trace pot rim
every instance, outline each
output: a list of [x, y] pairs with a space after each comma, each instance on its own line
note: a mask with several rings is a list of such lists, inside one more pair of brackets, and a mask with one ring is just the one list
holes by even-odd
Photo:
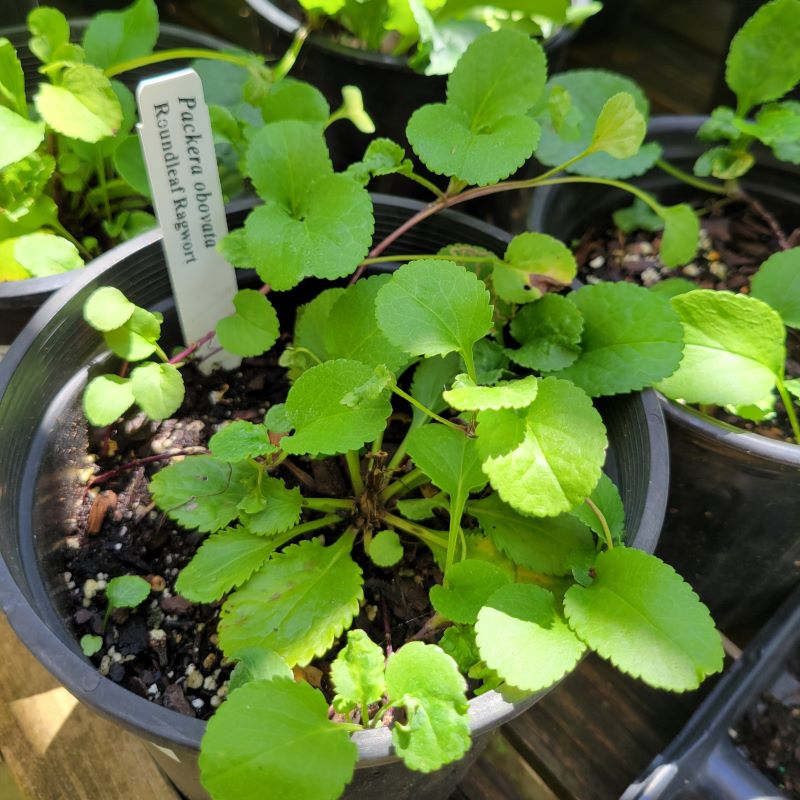
[[[141, 738], [167, 746], [198, 750], [206, 722], [157, 705], [102, 676], [93, 664], [66, 646], [33, 608], [14, 579], [4, 559], [0, 556], [0, 603], [14, 631], [45, 668], [82, 701], [103, 715], [134, 730]], [[0, 401], [16, 368], [35, 342], [41, 329], [65, 303], [119, 260], [161, 241], [161, 230], [156, 228], [110, 250], [81, 271], [75, 280], [48, 300], [31, 319], [0, 363]], [[650, 480], [646, 491], [644, 512], [637, 530], [632, 533], [629, 544], [652, 553], [658, 540], [664, 508], [659, 512], [654, 498], [664, 487], [669, 468], [666, 431], [660, 406], [653, 391], [639, 392], [645, 411], [644, 432], [650, 445]], [[469, 701], [470, 732], [475, 736], [500, 726], [531, 705], [550, 689], [535, 693], [522, 692], [509, 687], [501, 692], [493, 690]], [[381, 729], [356, 732], [352, 737], [359, 749], [358, 769], [399, 760], [393, 750], [390, 729]], [[510, 239], [509, 234], [487, 223], [448, 209], [438, 215], [465, 223], [505, 241]], [[373, 193], [373, 202], [413, 212], [424, 205], [421, 201]], [[244, 198], [227, 205], [228, 215], [258, 205], [257, 198]]]
[[[86, 265], [78, 270], [73, 270], [44, 277], [31, 278], [15, 281], [0, 281], [0, 307], [23, 305], [29, 306], [41, 303], [42, 299], [61, 289], [73, 280], [76, 274], [86, 269]], [[159, 37], [183, 38], [190, 44], [212, 50], [224, 50], [234, 48], [234, 44], [213, 35], [184, 26], [164, 23], [159, 26]], [[8, 38], [14, 43], [17, 37], [29, 37], [29, 30], [25, 24], [0, 27], [0, 36]], [[85, 17], [69, 18], [70, 30], [83, 31], [89, 24], [92, 19]]]
[[[314, 46], [337, 56], [366, 66], [391, 70], [417, 73], [411, 70], [406, 57], [386, 54], [371, 50], [361, 49], [338, 43], [321, 34], [312, 32], [307, 41]], [[255, 13], [264, 18], [286, 35], [294, 36], [302, 23], [269, 0], [246, 0], [247, 4]], [[545, 51], [549, 52], [559, 47], [566, 46], [575, 36], [578, 29], [574, 27], [562, 26], [550, 37], [542, 42]], [[591, 0], [571, 0], [572, 4], [578, 6], [588, 5]], [[421, 79], [425, 77], [444, 79], [446, 75], [425, 76], [420, 74]]]

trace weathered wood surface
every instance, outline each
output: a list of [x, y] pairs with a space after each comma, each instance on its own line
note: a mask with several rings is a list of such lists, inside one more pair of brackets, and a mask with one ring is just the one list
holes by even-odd
[[178, 800], [178, 796], [162, 776], [140, 742], [135, 738], [81, 705], [44, 670], [16, 637], [4, 617], [0, 614], [0, 791], [1, 800], [141, 800], [148, 797], [157, 800]]

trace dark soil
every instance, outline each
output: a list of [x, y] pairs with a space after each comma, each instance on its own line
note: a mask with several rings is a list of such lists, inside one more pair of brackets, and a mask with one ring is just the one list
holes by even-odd
[[[575, 250], [579, 279], [587, 283], [624, 280], [648, 287], [670, 278], [684, 278], [694, 283], [699, 288], [749, 293], [750, 279], [769, 256], [785, 247], [800, 244], [800, 228], [788, 234], [781, 230], [779, 224], [763, 206], [740, 201], [722, 200], [707, 203], [701, 216], [700, 246], [696, 258], [685, 266], [673, 270], [664, 266], [658, 256], [661, 234], [642, 231], [627, 234], [616, 228], [611, 219], [604, 220], [586, 231]], [[774, 439], [794, 442], [792, 430], [782, 404], [778, 400], [775, 419], [756, 424], [729, 413], [724, 409], [703, 409], [720, 420]], [[789, 330], [787, 344], [789, 355], [786, 368], [786, 378], [800, 377], [800, 336], [797, 331]]]
[[754, 708], [750, 710], [730, 733], [739, 750], [790, 798], [800, 800], [800, 649], [790, 661], [788, 669], [772, 688], [770, 692], [763, 695]]
[[[108, 439], [97, 433], [93, 445], [96, 461], [95, 486], [87, 492], [76, 516], [76, 531], [65, 540], [63, 576], [69, 590], [70, 615], [77, 638], [92, 633], [103, 637], [103, 648], [91, 658], [105, 676], [149, 700], [188, 715], [207, 719], [224, 699], [232, 666], [218, 649], [216, 632], [221, 604], [194, 604], [173, 593], [176, 579], [202, 542], [205, 535], [181, 530], [154, 507], [146, 487], [148, 478], [170, 459], [155, 460], [163, 454], [204, 452], [207, 439], [226, 421], [239, 418], [259, 423], [270, 405], [284, 401], [288, 385], [284, 369], [278, 367], [276, 353], [245, 361], [239, 371], [204, 376], [191, 367], [184, 370], [187, 399], [175, 418], [151, 424], [138, 415], [111, 429]], [[397, 648], [420, 629], [431, 613], [427, 590], [442, 577], [427, 547], [412, 539], [404, 540], [405, 558], [392, 569], [379, 569], [365, 556], [358, 540], [352, 552], [364, 572], [365, 601], [353, 626], [365, 629], [373, 641]], [[350, 482], [337, 458], [314, 464], [296, 457], [289, 468], [288, 460], [274, 473], [290, 486], [298, 485], [298, 476], [312, 481], [314, 495], [341, 495]], [[153, 587], [149, 598], [135, 610], [121, 609], [114, 613], [103, 631], [106, 602], [104, 589], [109, 579], [126, 573], [145, 577]], [[338, 647], [298, 673], [332, 699], [333, 693], [326, 675]], [[339, 532], [326, 528], [324, 537], [332, 538]]]

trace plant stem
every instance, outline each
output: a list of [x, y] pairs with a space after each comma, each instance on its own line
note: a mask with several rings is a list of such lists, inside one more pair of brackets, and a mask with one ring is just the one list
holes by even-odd
[[[453, 260], [454, 256], [443, 254], [404, 254], [400, 255], [382, 256], [374, 258], [368, 258], [361, 262], [364, 265], [368, 265], [384, 263], [390, 263], [398, 261], [411, 261], [423, 259], [428, 260]], [[468, 263], [478, 263], [497, 262], [501, 260], [495, 255], [479, 256], [462, 256], [460, 255], [456, 257], [459, 262]]]
[[444, 418], [429, 409], [417, 400], [396, 385], [391, 387], [392, 391], [410, 403], [428, 416], [457, 431], [464, 432], [464, 428], [451, 421]]
[[453, 498], [450, 498], [448, 539], [444, 573], [445, 588], [447, 585], [447, 574], [454, 562], [456, 545], [460, 536], [464, 536], [460, 526], [461, 516], [457, 511]]
[[301, 502], [302, 506], [314, 510], [324, 512], [333, 512], [339, 510], [354, 510], [354, 504], [352, 500], [333, 498], [303, 497]]
[[413, 484], [418, 478], [423, 477], [428, 478], [420, 468], [415, 468], [401, 478], [385, 487], [379, 495], [380, 499], [385, 502], [405, 489], [414, 488], [408, 485]]
[[337, 524], [343, 520], [336, 514], [329, 514], [320, 518], [297, 525], [284, 533], [272, 538], [276, 549], [296, 537], [319, 529]]
[[777, 388], [787, 414], [794, 435], [795, 443], [800, 444], [800, 424], [793, 405], [792, 399], [788, 391], [782, 378], [779, 377], [776, 382]]
[[661, 170], [681, 181], [691, 186], [708, 192], [727, 196], [729, 192], [725, 185], [712, 183], [698, 178], [663, 159], [659, 158], [655, 163]]
[[395, 515], [388, 512], [383, 512], [383, 518], [385, 522], [408, 533], [417, 537], [430, 546], [431, 544], [446, 549], [448, 542], [434, 531]]
[[390, 471], [398, 468], [406, 455], [408, 437], [411, 431], [409, 431], [399, 445], [396, 450], [392, 458], [387, 466], [387, 470]]
[[309, 29], [301, 25], [295, 33], [294, 38], [290, 46], [281, 58], [272, 68], [272, 78], [275, 83], [284, 78], [294, 65], [301, 50], [302, 46], [309, 34]]
[[92, 259], [92, 254], [56, 219], [49, 223], [52, 228], [63, 237], [69, 240], [79, 251], [86, 258], [90, 260]]
[[350, 450], [345, 454], [345, 458], [352, 485], [356, 496], [360, 496], [364, 491], [364, 484], [361, 474], [359, 452]]
[[596, 504], [589, 497], [585, 498], [585, 502], [598, 519], [602, 528], [608, 549], [612, 550], [614, 546], [613, 543], [613, 538], [605, 516]]
[[221, 61], [233, 64], [248, 69], [253, 67], [254, 63], [252, 56], [247, 56], [202, 48], [174, 48], [131, 59], [112, 65], [104, 70], [104, 74], [110, 78], [123, 73], [143, 67], [178, 59], [200, 59]]
[[414, 172], [406, 173], [401, 171], [400, 175], [409, 179], [415, 182], [432, 193], [438, 198], [444, 197], [444, 192], [429, 180]]
[[212, 339], [215, 333], [214, 331], [209, 331], [202, 337], [168, 360], [168, 363], [174, 365], [179, 363], [193, 353], [200, 347]]
[[98, 154], [95, 161], [95, 170], [97, 175], [99, 188], [101, 193], [106, 219], [110, 221], [112, 216], [111, 211], [104, 164], [102, 156]]
[[205, 448], [198, 447], [190, 450], [178, 450], [166, 453], [148, 456], [125, 463], [111, 470], [93, 477], [87, 484], [87, 488], [90, 488], [106, 481], [124, 472], [147, 464], [165, 460], [169, 460], [177, 456], [192, 455], [208, 452]]

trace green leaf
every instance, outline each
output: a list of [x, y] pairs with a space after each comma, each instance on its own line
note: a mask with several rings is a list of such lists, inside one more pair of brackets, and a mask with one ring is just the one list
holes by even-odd
[[44, 277], [74, 270], [83, 267], [84, 263], [75, 245], [62, 237], [47, 233], [34, 233], [17, 238], [14, 248], [14, 258], [34, 277]]
[[385, 365], [381, 364], [373, 368], [373, 373], [368, 379], [343, 397], [341, 401], [344, 405], [354, 408], [360, 407], [363, 403], [377, 399], [388, 389], [394, 385], [395, 379], [393, 374]]
[[450, 762], [458, 760], [471, 747], [467, 713], [466, 684], [453, 659], [436, 646], [410, 641], [389, 659], [386, 668], [386, 689], [393, 705], [406, 708], [407, 724], [395, 724], [392, 730], [392, 738], [395, 750], [410, 769], [422, 772], [431, 772]]
[[302, 510], [302, 498], [299, 488], [287, 489], [282, 479], [268, 477], [263, 477], [260, 482], [258, 498], [261, 509], [252, 513], [245, 512], [241, 514], [242, 521], [251, 532], [260, 536], [271, 536], [286, 531], [298, 523]]
[[399, 144], [388, 138], [379, 137], [370, 141], [361, 161], [353, 163], [346, 169], [345, 174], [362, 185], [366, 185], [372, 177], [387, 175], [395, 173], [407, 173], [413, 171], [413, 165], [405, 156], [405, 151]]
[[132, 134], [122, 139], [115, 149], [112, 156], [114, 168], [122, 179], [127, 183], [138, 193], [146, 197], [151, 198], [151, 190], [144, 161], [141, 145], [138, 135]]
[[513, 303], [528, 303], [538, 299], [552, 286], [568, 286], [576, 275], [577, 265], [573, 254], [564, 244], [553, 237], [542, 233], [524, 233], [514, 237], [508, 246], [504, 258], [504, 263], [495, 265], [492, 276], [493, 286], [498, 296], [505, 301]]
[[667, 300], [637, 285], [625, 281], [585, 286], [569, 295], [569, 299], [576, 305], [584, 320], [581, 355], [573, 364], [559, 371], [556, 376], [571, 381], [592, 396], [610, 395], [642, 389], [674, 372], [681, 360], [683, 337], [680, 321]]
[[273, 651], [258, 647], [244, 649], [237, 654], [237, 663], [231, 674], [227, 691], [232, 692], [250, 682], [260, 680], [271, 680], [275, 678], [285, 678], [293, 681], [293, 675], [292, 671], [285, 661]]
[[103, 427], [114, 422], [132, 406], [135, 400], [130, 380], [115, 375], [108, 374], [94, 377], [87, 386], [83, 396], [83, 409], [88, 421], [94, 426]]
[[695, 290], [698, 287], [693, 282], [684, 278], [679, 278], [675, 277], [662, 280], [649, 287], [649, 291], [656, 293], [667, 299], [670, 299], [680, 294]]
[[385, 568], [391, 567], [400, 562], [404, 555], [404, 551], [399, 536], [393, 531], [387, 529], [376, 534], [370, 543], [368, 550], [368, 554], [370, 558], [377, 566]]
[[268, 202], [250, 213], [245, 224], [243, 236], [247, 258], [243, 264], [241, 248], [223, 248], [227, 258], [234, 256], [234, 265], [255, 268], [263, 280], [277, 290], [290, 289], [306, 276], [334, 279], [350, 274], [367, 254], [374, 228], [371, 199], [363, 188], [343, 175], [334, 175], [322, 133], [317, 126], [294, 120], [286, 120], [265, 125], [252, 139], [247, 158], [247, 171], [260, 195]]
[[614, 225], [625, 233], [640, 231], [656, 232], [662, 230], [664, 226], [664, 220], [648, 205], [637, 196], [630, 207], [619, 209], [612, 214]]
[[644, 115], [637, 110], [634, 97], [627, 92], [619, 92], [607, 100], [603, 106], [597, 119], [590, 147], [593, 152], [599, 151], [607, 153], [617, 159], [631, 158], [637, 154], [646, 134], [647, 124]]
[[375, 131], [375, 124], [364, 108], [363, 97], [361, 91], [358, 86], [350, 85], [346, 85], [342, 87], [342, 106], [336, 111], [337, 118], [346, 119], [350, 121], [359, 132], [366, 134], [373, 134]]
[[261, 112], [265, 123], [269, 123], [285, 120], [297, 120], [322, 127], [327, 124], [330, 113], [330, 107], [321, 92], [309, 83], [288, 78], [284, 78], [272, 86], [261, 107]]
[[324, 352], [328, 358], [343, 358], [358, 361], [371, 367], [385, 365], [391, 372], [399, 373], [410, 359], [405, 352], [388, 340], [378, 325], [375, 314], [376, 298], [380, 289], [390, 281], [391, 275], [375, 275], [358, 281], [337, 295], [326, 320], [323, 336]]
[[725, 78], [728, 85], [737, 96], [739, 115], [744, 117], [754, 105], [780, 98], [800, 81], [800, 51], [797, 46], [796, 33], [800, 26], [800, 4], [795, 0], [774, 0], [763, 5], [740, 29], [731, 42], [726, 64]]
[[[337, 712], [344, 714], [355, 708], [364, 707], [381, 700], [385, 689], [384, 669], [385, 657], [381, 648], [370, 639], [366, 632], [360, 629], [355, 629], [348, 632], [347, 642], [331, 665], [330, 677], [336, 691], [333, 701], [333, 705]], [[362, 720], [362, 724], [366, 724], [367, 720]]]
[[697, 251], [699, 234], [699, 219], [691, 207], [686, 204], [679, 204], [672, 206], [659, 208], [659, 212], [664, 220], [664, 230], [661, 241], [660, 254], [661, 259], [665, 266], [673, 267], [685, 264], [693, 259]]
[[150, 583], [143, 578], [133, 575], [126, 575], [111, 579], [108, 583], [106, 589], [106, 595], [109, 609], [128, 608], [135, 608], [149, 596], [151, 589]]
[[343, 404], [343, 399], [371, 379], [374, 371], [359, 362], [340, 359], [315, 366], [302, 374], [289, 391], [285, 405], [286, 415], [295, 429], [293, 434], [282, 439], [281, 445], [285, 452], [292, 454], [310, 453], [331, 455], [357, 449], [366, 442], [374, 440], [383, 428], [392, 408], [385, 394], [354, 407]]
[[429, 424], [413, 430], [407, 437], [407, 450], [414, 463], [427, 475], [436, 486], [451, 496], [451, 500], [462, 507], [469, 493], [482, 488], [486, 483], [486, 478], [481, 469], [481, 464], [475, 439], [470, 438], [463, 433], [439, 424]]
[[[0, 220], [5, 220], [12, 225], [18, 221], [27, 221], [37, 203], [45, 200], [53, 203], [49, 197], [42, 197], [55, 170], [55, 159], [48, 154], [35, 151], [26, 157], [0, 170]], [[9, 235], [20, 235], [27, 232], [21, 227]], [[41, 227], [36, 223], [31, 230]]]
[[93, 635], [83, 635], [80, 640], [80, 645], [83, 652], [87, 657], [91, 657], [101, 650], [103, 646], [103, 640], [101, 636]]
[[553, 685], [575, 667], [585, 650], [585, 646], [575, 635], [556, 611], [554, 597], [551, 592], [532, 584], [509, 584], [497, 590], [488, 600], [487, 604], [479, 613], [476, 625], [476, 639], [481, 657], [487, 665], [509, 684], [525, 691], [539, 691]]
[[538, 141], [539, 125], [527, 115], [542, 93], [546, 72], [545, 54], [538, 44], [520, 31], [501, 30], [478, 36], [466, 50], [448, 80], [447, 103], [426, 105], [414, 112], [407, 126], [407, 137], [416, 154], [432, 172], [457, 177], [469, 184], [486, 185], [505, 178], [517, 170], [531, 155]]
[[294, 334], [294, 347], [309, 349], [320, 361], [330, 360], [330, 355], [325, 347], [324, 340], [332, 307], [345, 292], [345, 287], [335, 287], [321, 291], [312, 301], [300, 307], [297, 313]]
[[244, 481], [252, 474], [253, 468], [248, 464], [228, 464], [209, 456], [200, 455], [187, 457], [184, 461], [175, 461], [154, 475], [150, 483], [150, 491], [156, 504], [168, 517], [187, 529], [197, 529], [204, 532], [214, 532], [226, 526], [238, 516], [238, 505], [247, 493]]
[[25, 89], [25, 81], [23, 69], [13, 44], [6, 37], [0, 37], [0, 105], [6, 106], [26, 118], [28, 113]]
[[77, 65], [66, 68], [61, 74], [59, 86], [43, 82], [34, 98], [36, 109], [46, 123], [58, 133], [83, 141], [93, 143], [114, 135], [120, 128], [122, 121], [122, 108], [110, 82], [98, 68], [88, 65]]
[[83, 45], [87, 60], [94, 65], [104, 69], [151, 53], [156, 43], [159, 31], [158, 10], [153, 0], [137, 0], [122, 11], [107, 11], [94, 16], [86, 30], [83, 39]]
[[108, 347], [118, 356], [129, 361], [139, 361], [148, 357], [156, 350], [161, 331], [161, 318], [146, 310], [135, 306], [133, 312], [127, 321], [119, 327], [106, 332], [104, 338]]
[[670, 301], [683, 325], [685, 343], [683, 358], [677, 371], [655, 386], [668, 397], [697, 403], [742, 405], [759, 402], [772, 391], [777, 376], [781, 374], [785, 359], [785, 330], [780, 315], [764, 302], [744, 295], [712, 290], [697, 290], [675, 297]]
[[217, 321], [216, 330], [220, 342], [226, 350], [243, 357], [253, 357], [266, 352], [277, 340], [280, 332], [278, 318], [274, 308], [267, 298], [257, 290], [251, 289], [238, 290], [232, 300], [237, 313]]
[[49, 7], [41, 7], [32, 9], [27, 18], [27, 24], [32, 36], [29, 42], [29, 47], [36, 57], [44, 63], [60, 59], [75, 60], [77, 55], [70, 44], [70, 31], [69, 24], [65, 16], [59, 10]]
[[410, 520], [419, 521], [432, 518], [434, 515], [434, 509], [439, 508], [447, 510], [448, 506], [447, 500], [443, 494], [438, 494], [433, 497], [397, 501], [397, 509], [402, 516]]
[[243, 528], [228, 528], [207, 538], [189, 563], [179, 574], [176, 585], [177, 592], [191, 601], [199, 603], [210, 603], [220, 599], [232, 589], [245, 583], [255, 570], [259, 569], [275, 547], [273, 542], [263, 537], [253, 535]]
[[[624, 543], [625, 533], [625, 512], [623, 503], [617, 487], [604, 472], [597, 485], [591, 494], [590, 498], [604, 516], [615, 544]], [[585, 503], [573, 509], [570, 513], [586, 525], [603, 541], [605, 540], [603, 529], [599, 519], [592, 509]]]
[[752, 167], [755, 162], [753, 155], [748, 151], [725, 146], [718, 146], [710, 149], [701, 155], [696, 161], [693, 168], [694, 173], [701, 177], [713, 176], [721, 180], [732, 180], [745, 174]]
[[32, 154], [44, 139], [45, 127], [43, 123], [28, 120], [4, 106], [0, 106], [0, 170]]
[[361, 568], [349, 557], [355, 533], [343, 534], [332, 546], [324, 547], [317, 538], [291, 545], [272, 557], [243, 587], [232, 594], [223, 608], [219, 626], [220, 645], [227, 656], [235, 658], [239, 650], [257, 645], [274, 650], [291, 665], [304, 665], [328, 650], [339, 635], [348, 627], [359, 610], [359, 602], [363, 596]]
[[208, 446], [213, 456], [219, 460], [232, 462], [268, 454], [276, 451], [276, 447], [270, 442], [267, 427], [242, 420], [236, 420], [224, 426], [213, 435], [209, 441]]
[[182, 404], [185, 390], [182, 376], [178, 369], [170, 364], [149, 362], [137, 367], [131, 372], [131, 384], [136, 402], [149, 418], [155, 420], [165, 419], [171, 416]]
[[462, 625], [450, 625], [444, 632], [438, 643], [439, 647], [456, 661], [461, 672], [466, 674], [475, 664], [481, 660], [475, 641], [474, 630], [472, 626]]
[[479, 612], [493, 592], [512, 581], [504, 570], [486, 561], [468, 559], [452, 565], [445, 575], [446, 586], [435, 585], [430, 588], [431, 603], [435, 610], [447, 619], [457, 623], [475, 623]]
[[583, 330], [583, 318], [577, 307], [565, 297], [549, 294], [534, 302], [519, 309], [510, 326], [511, 335], [523, 346], [516, 350], [506, 350], [507, 355], [516, 363], [527, 368], [542, 371], [553, 371], [567, 367], [577, 359], [580, 353], [580, 343]]
[[[552, 378], [539, 380], [539, 393], [529, 408], [519, 412], [512, 410], [478, 412], [478, 446], [483, 462], [483, 470], [502, 499], [518, 511], [536, 516], [555, 516], [572, 508], [590, 493], [599, 479], [607, 445], [605, 429], [599, 414], [583, 391], [569, 382]], [[520, 433], [523, 440], [514, 441]]]
[[457, 375], [452, 388], [443, 393], [443, 397], [452, 408], [473, 411], [488, 409], [517, 408], [527, 407], [535, 398], [538, 390], [537, 377], [529, 376], [515, 381], [502, 381], [493, 386], [478, 386], [465, 374]]
[[[574, 70], [554, 75], [548, 83], [548, 89], [559, 87], [569, 93], [574, 111], [573, 118], [577, 120], [575, 135], [563, 138], [554, 127], [548, 111], [544, 109], [537, 117], [542, 126], [542, 138], [535, 155], [540, 162], [548, 166], [557, 166], [578, 155], [591, 146], [598, 121], [607, 102], [620, 93], [626, 93], [633, 98], [635, 108], [646, 123], [649, 113], [649, 104], [644, 94], [635, 83], [621, 75], [601, 70]], [[661, 146], [654, 142], [643, 145], [633, 157], [620, 159], [604, 152], [595, 152], [570, 166], [566, 171], [578, 174], [621, 179], [642, 175], [652, 167], [661, 154]], [[614, 111], [617, 103], [609, 110]], [[638, 121], [634, 124], [638, 130]]]
[[328, 720], [327, 703], [322, 694], [306, 683], [296, 683], [289, 679], [275, 678], [271, 680], [256, 680], [236, 690], [209, 721], [203, 740], [199, 763], [203, 787], [218, 800], [264, 800], [266, 775], [270, 794], [283, 800], [337, 800], [352, 776], [359, 752], [344, 726]]
[[492, 307], [484, 284], [472, 273], [450, 261], [421, 259], [400, 267], [378, 293], [375, 304], [378, 323], [389, 341], [413, 355], [436, 356], [455, 351], [471, 355], [473, 345], [487, 334], [492, 324]]
[[619, 669], [658, 688], [679, 691], [694, 690], [707, 675], [720, 671], [723, 664], [723, 651], [719, 635], [708, 612], [691, 589], [672, 568], [653, 556], [634, 549], [617, 547], [598, 556], [594, 568], [594, 581], [587, 587], [575, 585], [565, 594], [564, 607], [569, 624], [587, 644]]
[[285, 404], [279, 403], [271, 406], [268, 410], [264, 418], [264, 423], [269, 430], [276, 433], [284, 433], [290, 431], [293, 426], [289, 418], [286, 413], [286, 409]]
[[516, 564], [541, 573], [555, 575], [567, 575], [575, 564], [581, 563], [594, 552], [594, 542], [589, 530], [582, 522], [567, 514], [545, 519], [523, 516], [501, 500], [494, 492], [486, 498], [468, 503], [467, 513], [475, 517], [497, 548]]
[[[425, 359], [415, 368], [410, 390], [411, 395], [423, 405], [435, 413], [439, 413], [446, 408], [446, 403], [443, 398], [443, 391], [452, 381], [460, 369], [460, 359], [456, 353], [451, 353], [443, 357], [433, 357]], [[417, 407], [413, 407], [411, 429], [415, 428], [427, 421], [429, 417]]]
[[786, 251], [774, 253], [763, 263], [751, 280], [751, 295], [769, 305], [779, 313], [785, 325], [795, 328], [800, 328], [800, 248], [794, 248]]

